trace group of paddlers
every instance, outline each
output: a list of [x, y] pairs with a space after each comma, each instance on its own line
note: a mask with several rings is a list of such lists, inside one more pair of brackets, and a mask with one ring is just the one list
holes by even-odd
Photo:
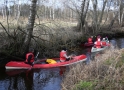
[[[26, 55], [26, 59], [25, 63], [26, 63], [32, 66], [36, 63], [34, 63], [35, 59], [34, 54], [34, 49], [32, 48], [30, 48], [28, 53]], [[62, 62], [69, 61], [73, 56], [74, 55], [67, 56], [67, 48], [65, 47], [64, 46], [60, 52], [60, 62]], [[55, 60], [49, 59], [47, 59], [47, 62], [51, 62], [50, 63], [54, 61]]]
[[[96, 39], [95, 41], [93, 36], [92, 36], [88, 38], [88, 42], [89, 44], [94, 43], [94, 47], [96, 48], [100, 48], [107, 45], [107, 43], [109, 43], [108, 37], [102, 38], [101, 37], [99, 34], [96, 38]], [[61, 49], [63, 50], [60, 51], [60, 62], [64, 62], [69, 60], [74, 56], [67, 56], [67, 49], [65, 47]], [[29, 53], [26, 54], [26, 61], [25, 62], [31, 65], [32, 66], [33, 66], [34, 58], [34, 53], [33, 55], [34, 50], [32, 48], [31, 50], [30, 48]]]
[[94, 40], [93, 36], [92, 36], [88, 38], [88, 42], [89, 44], [94, 43], [94, 47], [96, 48], [100, 48], [104, 46], [108, 46], [107, 45], [109, 42], [107, 35], [105, 38], [101, 38], [101, 36], [99, 34], [96, 38], [96, 40]]

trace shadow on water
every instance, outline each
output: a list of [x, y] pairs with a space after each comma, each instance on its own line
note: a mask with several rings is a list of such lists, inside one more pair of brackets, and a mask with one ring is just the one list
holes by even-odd
[[[61, 90], [61, 84], [62, 76], [65, 71], [68, 68], [66, 67], [61, 67], [59, 68], [43, 69], [38, 69], [34, 70], [36, 69], [30, 70], [18, 70], [6, 71], [5, 68], [0, 68], [0, 90]], [[86, 64], [87, 64], [91, 61], [89, 60], [93, 60], [93, 57], [91, 57], [98, 54], [96, 53], [95, 54], [90, 52], [91, 48], [83, 48], [83, 50], [82, 48], [78, 54], [77, 52], [77, 56], [79, 54], [86, 54], [87, 58]], [[120, 48], [124, 48], [124, 38], [113, 38], [113, 39], [109, 41], [115, 46], [113, 47], [118, 47], [120, 50]], [[99, 54], [101, 53], [97, 53]]]

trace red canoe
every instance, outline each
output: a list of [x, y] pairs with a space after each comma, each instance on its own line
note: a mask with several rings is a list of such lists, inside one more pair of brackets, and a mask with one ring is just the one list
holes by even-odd
[[16, 69], [12, 70], [7, 70], [6, 73], [7, 75], [12, 76], [22, 73], [22, 72], [26, 72], [28, 70], [26, 69]]
[[57, 63], [51, 64], [49, 64], [45, 63], [47, 59], [44, 59], [38, 60], [39, 63], [33, 65], [33, 67], [31, 65], [24, 63], [26, 62], [12, 61], [8, 62], [5, 66], [5, 68], [9, 70], [10, 69], [31, 69], [32, 67], [32, 69], [45, 68], [51, 68], [55, 67], [66, 66], [76, 63], [84, 61], [87, 59], [86, 55], [81, 55], [77, 56], [74, 56], [73, 59], [65, 62], [58, 62], [59, 60], [59, 58], [52, 58], [57, 61]]

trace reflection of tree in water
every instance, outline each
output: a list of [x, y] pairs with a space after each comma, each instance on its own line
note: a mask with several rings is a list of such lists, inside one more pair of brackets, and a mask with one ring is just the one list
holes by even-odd
[[11, 77], [9, 78], [9, 82], [5, 84], [7, 84], [7, 89], [5, 90], [26, 90], [24, 80], [22, 77], [16, 76], [15, 77]]
[[15, 75], [7, 77], [7, 78], [8, 79], [1, 82], [0, 80], [0, 84], [2, 84], [2, 90], [48, 90], [49, 88], [53, 88], [55, 89], [49, 89], [51, 90], [60, 90], [57, 88], [60, 88], [61, 80], [61, 76], [59, 74], [60, 69], [58, 68], [54, 68], [52, 69], [44, 69], [34, 70], [30, 70], [25, 72], [19, 73]]
[[[6, 81], [5, 79], [3, 83], [4, 83], [3, 87], [7, 88], [2, 90], [32, 90], [32, 87], [33, 83], [32, 85], [33, 79], [33, 77], [31, 75], [32, 72], [33, 74], [32, 69], [29, 74], [31, 74], [27, 77], [26, 75], [27, 71], [21, 72], [23, 71], [18, 70], [14, 70], [9, 72], [8, 71], [9, 77], [7, 77]], [[29, 76], [30, 79], [28, 79]]]
[[[55, 84], [56, 80], [59, 78], [60, 81], [59, 69], [55, 68], [56, 69], [43, 69], [38, 72], [34, 72], [33, 82], [34, 84], [34, 89], [36, 90], [41, 89], [44, 90], [42, 88], [46, 87], [49, 83]], [[50, 87], [52, 86], [50, 85], [49, 85]], [[57, 83], [59, 83], [58, 81]]]

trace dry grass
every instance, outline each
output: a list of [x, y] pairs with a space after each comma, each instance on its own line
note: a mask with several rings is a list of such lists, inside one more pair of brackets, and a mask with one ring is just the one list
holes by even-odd
[[[50, 19], [46, 20], [43, 20], [39, 18], [36, 17], [35, 20], [35, 24], [37, 27], [38, 24], [42, 25], [41, 24], [45, 25], [49, 27], [53, 27], [51, 28], [55, 27], [53, 28], [60, 27], [70, 27], [77, 26], [77, 21], [72, 21], [74, 22], [70, 21], [66, 21], [65, 19], [65, 21], [59, 20], [54, 19], [56, 20], [48, 20]], [[1, 15], [0, 18], [0, 22], [6, 27], [7, 27], [9, 23], [10, 28], [13, 27], [20, 26], [25, 27], [27, 25], [28, 21], [28, 17], [24, 17], [20, 16], [18, 19], [15, 17], [8, 17], [8, 21], [7, 22], [7, 17], [4, 17], [4, 19]]]
[[69, 72], [66, 72], [61, 85], [62, 85], [62, 90], [124, 90], [124, 85], [123, 87], [124, 81], [124, 63], [123, 59], [124, 55], [124, 49], [120, 50], [108, 50], [103, 54], [96, 57], [94, 61], [91, 61], [91, 63], [87, 65], [79, 64], [75, 66], [71, 66], [71, 68]]
[[[34, 28], [33, 35], [38, 36], [36, 37], [43, 39], [41, 40], [50, 41], [52, 40], [52, 42], [55, 38], [55, 42], [57, 38], [64, 40], [62, 41], [65, 42], [70, 39], [75, 39], [75, 35], [77, 38], [79, 35], [79, 38], [82, 34], [78, 32], [79, 33], [74, 33], [73, 28], [71, 27], [75, 27], [77, 24], [77, 22], [62, 21], [60, 20], [45, 20], [43, 21], [38, 18], [36, 18]], [[13, 17], [7, 17], [9, 18], [8, 23], [6, 17], [4, 19], [1, 15], [0, 18], [0, 24], [1, 22], [3, 26], [7, 29], [8, 33], [13, 32], [13, 30], [16, 30], [17, 33], [18, 31], [17, 27], [21, 27], [19, 28], [22, 29], [23, 32], [26, 32], [26, 26], [28, 22], [28, 18], [26, 17], [21, 17], [18, 19], [18, 23], [17, 24], [17, 19]], [[5, 31], [2, 26], [1, 28], [0, 26], [0, 31], [3, 32]], [[9, 25], [9, 30], [8, 28]]]

